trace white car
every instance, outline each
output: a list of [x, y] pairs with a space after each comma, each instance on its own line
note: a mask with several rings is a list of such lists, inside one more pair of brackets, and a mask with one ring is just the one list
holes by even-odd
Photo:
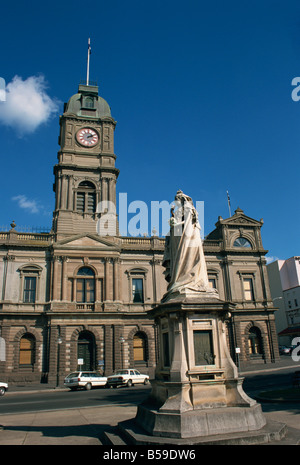
[[107, 377], [107, 386], [115, 388], [121, 385], [125, 385], [129, 387], [135, 384], [149, 384], [149, 375], [141, 374], [138, 370], [134, 369], [122, 369], [117, 371], [112, 375]]
[[8, 389], [8, 384], [6, 383], [0, 382], [0, 396], [3, 396]]
[[105, 386], [107, 382], [107, 378], [102, 376], [99, 372], [79, 371], [78, 372], [74, 372], [70, 374], [65, 378], [64, 382], [64, 386], [68, 387], [69, 389], [74, 390], [82, 388], [89, 390], [93, 387]]

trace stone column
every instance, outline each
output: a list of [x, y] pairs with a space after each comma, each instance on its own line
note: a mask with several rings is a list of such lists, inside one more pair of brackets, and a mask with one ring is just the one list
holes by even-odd
[[57, 286], [58, 268], [58, 258], [59, 257], [55, 256], [53, 258], [53, 268], [52, 287], [52, 300], [58, 300]]
[[73, 178], [70, 174], [68, 177], [68, 204], [67, 206], [68, 210], [72, 210], [74, 209], [73, 202], [73, 191], [72, 186], [73, 182]]
[[105, 376], [107, 376], [113, 372], [115, 367], [114, 362], [114, 352], [113, 347], [114, 331], [114, 327], [111, 325], [105, 325], [104, 328], [104, 345], [105, 367]]
[[109, 268], [110, 258], [105, 257], [105, 294], [105, 301], [110, 300], [110, 289], [109, 272]]
[[64, 301], [66, 300], [67, 291], [66, 286], [67, 282], [66, 281], [66, 267], [67, 257], [63, 256], [61, 257], [62, 265], [61, 284], [61, 300]]
[[119, 284], [120, 280], [119, 273], [119, 267], [120, 259], [118, 258], [114, 258], [113, 261], [113, 299], [114, 301], [118, 301], [120, 300], [119, 293]]
[[[102, 202], [106, 202], [108, 199], [108, 191], [107, 187], [108, 187], [107, 183], [107, 179], [106, 178], [102, 178], [101, 181], [102, 189], [102, 199], [101, 197]], [[103, 208], [103, 205], [102, 206]]]
[[231, 285], [230, 281], [229, 262], [227, 257], [225, 257], [222, 263], [223, 269], [224, 290], [225, 292], [225, 300], [230, 301], [232, 300]]
[[61, 206], [61, 175], [58, 175], [56, 181], [56, 209], [59, 209]]
[[67, 191], [67, 180], [66, 175], [62, 175], [61, 195], [61, 209], [66, 209]]

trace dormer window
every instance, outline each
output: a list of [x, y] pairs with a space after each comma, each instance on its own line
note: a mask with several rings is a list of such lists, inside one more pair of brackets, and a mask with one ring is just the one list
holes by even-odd
[[94, 101], [93, 97], [88, 96], [90, 97], [85, 97], [83, 101], [83, 108], [93, 109], [94, 107]]

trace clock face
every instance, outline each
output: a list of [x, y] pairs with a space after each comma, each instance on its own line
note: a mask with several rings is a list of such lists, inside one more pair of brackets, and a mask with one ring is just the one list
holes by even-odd
[[96, 145], [98, 141], [98, 134], [93, 129], [87, 128], [82, 128], [84, 129], [80, 129], [77, 133], [77, 139], [80, 144], [86, 147], [90, 147]]

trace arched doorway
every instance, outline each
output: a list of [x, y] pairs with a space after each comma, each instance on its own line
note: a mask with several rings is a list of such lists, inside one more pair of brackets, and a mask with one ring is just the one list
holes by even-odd
[[255, 357], [263, 355], [262, 344], [262, 338], [260, 329], [254, 326], [249, 329], [248, 340], [248, 345], [250, 357], [255, 358]]
[[78, 360], [82, 360], [84, 362], [78, 367], [83, 371], [90, 371], [95, 369], [96, 350], [95, 349], [95, 340], [94, 336], [91, 332], [87, 331], [83, 331], [79, 334], [78, 339], [77, 348]]

